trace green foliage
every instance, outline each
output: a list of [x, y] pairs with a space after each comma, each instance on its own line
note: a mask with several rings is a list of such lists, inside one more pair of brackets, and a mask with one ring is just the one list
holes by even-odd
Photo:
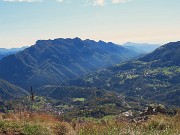
[[[176, 105], [180, 106], [180, 102], [176, 95], [171, 93], [175, 93], [179, 95], [180, 90], [178, 86], [180, 85], [180, 80], [179, 76], [180, 76], [179, 68], [178, 66], [173, 66], [175, 65], [170, 66], [158, 67], [158, 68], [153, 66], [151, 62], [147, 63], [145, 63], [140, 61], [136, 61], [132, 62], [133, 61], [125, 63], [110, 68], [105, 70], [100, 71], [92, 74], [90, 74], [77, 80], [73, 80], [69, 81], [68, 85], [73, 85], [84, 87], [95, 87], [98, 89], [105, 89], [110, 91], [114, 91], [122, 94], [126, 96], [132, 96], [138, 98], [149, 100], [155, 100], [158, 102], [164, 102], [167, 104], [172, 105]], [[93, 83], [88, 82], [89, 78], [94, 81], [93, 82]]]
[[45, 131], [48, 129], [43, 128], [39, 125], [27, 124], [23, 125], [22, 123], [18, 122], [6, 121], [2, 121], [1, 119], [0, 124], [0, 132], [3, 133], [7, 134], [16, 133], [27, 135], [45, 135], [49, 132]]
[[21, 124], [20, 126], [19, 123], [6, 121], [0, 121], [0, 132], [3, 133], [7, 133], [20, 132], [21, 128]]
[[46, 129], [44, 129], [39, 125], [34, 125], [26, 124], [23, 128], [23, 129], [22, 133], [26, 135], [46, 135], [47, 133]]
[[74, 102], [77, 101], [83, 102], [87, 99], [83, 98], [74, 98], [73, 100]]
[[180, 57], [180, 42], [173, 42], [175, 43], [170, 43], [163, 46], [151, 53], [143, 57], [136, 60], [128, 61], [103, 70], [100, 70], [94, 73], [92, 73], [78, 79], [70, 80], [64, 84], [71, 86], [96, 88], [101, 90], [103, 89], [120, 93], [126, 96], [132, 96], [137, 98], [141, 100], [141, 99], [152, 100], [156, 102], [162, 102], [166, 104], [180, 106], [180, 98], [179, 100], [180, 92], [180, 71], [179, 67], [180, 61], [179, 63]]
[[175, 72], [180, 73], [180, 67], [178, 67], [175, 71]]

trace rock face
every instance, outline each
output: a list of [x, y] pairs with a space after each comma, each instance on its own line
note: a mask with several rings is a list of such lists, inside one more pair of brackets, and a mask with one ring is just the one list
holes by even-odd
[[142, 123], [148, 120], [151, 115], [163, 114], [164, 115], [176, 115], [177, 113], [177, 111], [175, 110], [166, 108], [162, 106], [158, 105], [159, 106], [149, 106], [146, 108], [141, 112], [140, 113], [139, 117], [134, 118], [132, 121], [132, 122], [136, 122], [134, 123], [138, 124]]
[[150, 115], [163, 114], [171, 114], [168, 112], [170, 111], [161, 106], [157, 106], [153, 107], [152, 106], [148, 106], [147, 108], [143, 110], [140, 114], [140, 116], [146, 116]]
[[24, 88], [30, 88], [31, 85], [35, 88], [48, 84], [58, 84], [62, 82], [67, 79], [73, 79], [78, 77], [81, 75], [86, 74], [99, 69], [105, 68], [114, 64], [116, 64], [126, 59], [131, 58], [138, 55], [138, 54], [130, 50], [118, 45], [112, 43], [108, 43], [101, 41], [97, 42], [90, 40], [82, 40], [78, 38], [70, 39], [65, 39], [59, 38], [61, 39], [47, 40], [40, 40], [36, 42], [36, 44], [16, 54], [3, 58], [0, 62], [0, 77], [12, 83]]

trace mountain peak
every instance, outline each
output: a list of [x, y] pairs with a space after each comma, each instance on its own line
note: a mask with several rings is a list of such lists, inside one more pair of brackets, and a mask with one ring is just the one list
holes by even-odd
[[106, 44], [106, 42], [101, 40], [99, 40], [98, 43], [102, 44]]

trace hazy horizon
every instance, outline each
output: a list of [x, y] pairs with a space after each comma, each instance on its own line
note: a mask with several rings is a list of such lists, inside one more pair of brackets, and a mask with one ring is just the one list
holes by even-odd
[[[113, 42], [114, 41], [105, 41], [103, 42], [107, 42], [106, 43], [110, 42], [114, 43], [118, 45], [125, 46], [126, 44], [133, 43], [135, 46], [136, 44], [141, 45], [142, 43], [142, 45], [146, 44], [153, 45], [165, 45], [163, 44], [149, 43], [141, 42], [143, 43], [131, 42], [125, 42], [121, 44]], [[19, 46], [15, 47], [5, 47], [7, 46], [3, 47], [0, 46], [0, 49], [3, 49], [1, 48], [6, 49], [21, 48], [25, 47], [29, 47], [33, 45], [35, 45], [38, 40], [36, 41], [32, 44]], [[102, 39], [97, 40], [91, 39], [83, 39], [79, 38], [82, 40], [93, 40], [97, 42], [100, 41], [102, 41], [104, 40], [100, 40]], [[41, 40], [54, 40], [59, 38], [55, 38], [53, 39], [38, 39]], [[73, 37], [70, 39], [78, 38], [80, 37]], [[67, 38], [69, 37], [65, 38], [63, 39], [69, 39]], [[174, 42], [176, 42], [175, 40]]]
[[0, 33], [0, 48], [11, 48], [34, 45], [37, 40], [44, 40], [60, 38], [71, 38], [78, 37], [82, 39], [91, 39], [96, 41], [101, 40], [108, 42], [114, 42], [112, 43], [122, 44], [127, 42], [142, 43], [165, 44], [165, 43], [179, 41], [180, 33], [180, 7], [179, 9], [180, 1], [178, 0], [114, 0], [86, 0], [88, 1], [78, 0], [74, 1], [72, 0], [0, 0], [0, 14], [1, 18], [0, 25], [1, 32]]

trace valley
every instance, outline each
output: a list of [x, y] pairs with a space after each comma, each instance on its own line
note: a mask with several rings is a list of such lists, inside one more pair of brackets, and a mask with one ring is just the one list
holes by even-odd
[[[0, 85], [2, 104], [1, 112], [5, 113], [11, 113], [14, 111], [20, 115], [25, 113], [29, 113], [35, 115], [45, 114], [48, 117], [57, 117], [62, 119], [58, 123], [62, 120], [68, 122], [77, 121], [79, 120], [85, 122], [90, 121], [91, 125], [94, 121], [101, 120], [109, 121], [113, 122], [121, 118], [129, 124], [127, 121], [135, 121], [139, 123], [139, 118], [146, 122], [140, 115], [146, 107], [159, 107], [164, 110], [163, 117], [172, 117], [168, 115], [172, 115], [175, 118], [178, 113], [178, 109], [180, 105], [179, 95], [180, 89], [180, 69], [179, 65], [180, 55], [180, 42], [174, 42], [163, 45], [152, 52], [145, 55], [112, 43], [108, 43], [101, 41], [97, 42], [90, 40], [82, 40], [78, 38], [72, 39], [59, 39], [44, 41], [37, 41], [35, 45], [15, 54], [6, 57], [0, 60], [0, 76], [1, 78]], [[147, 116], [148, 120], [147, 121], [150, 122], [151, 116]], [[32, 92], [29, 88], [32, 87]], [[80, 131], [72, 131], [76, 132]]]

